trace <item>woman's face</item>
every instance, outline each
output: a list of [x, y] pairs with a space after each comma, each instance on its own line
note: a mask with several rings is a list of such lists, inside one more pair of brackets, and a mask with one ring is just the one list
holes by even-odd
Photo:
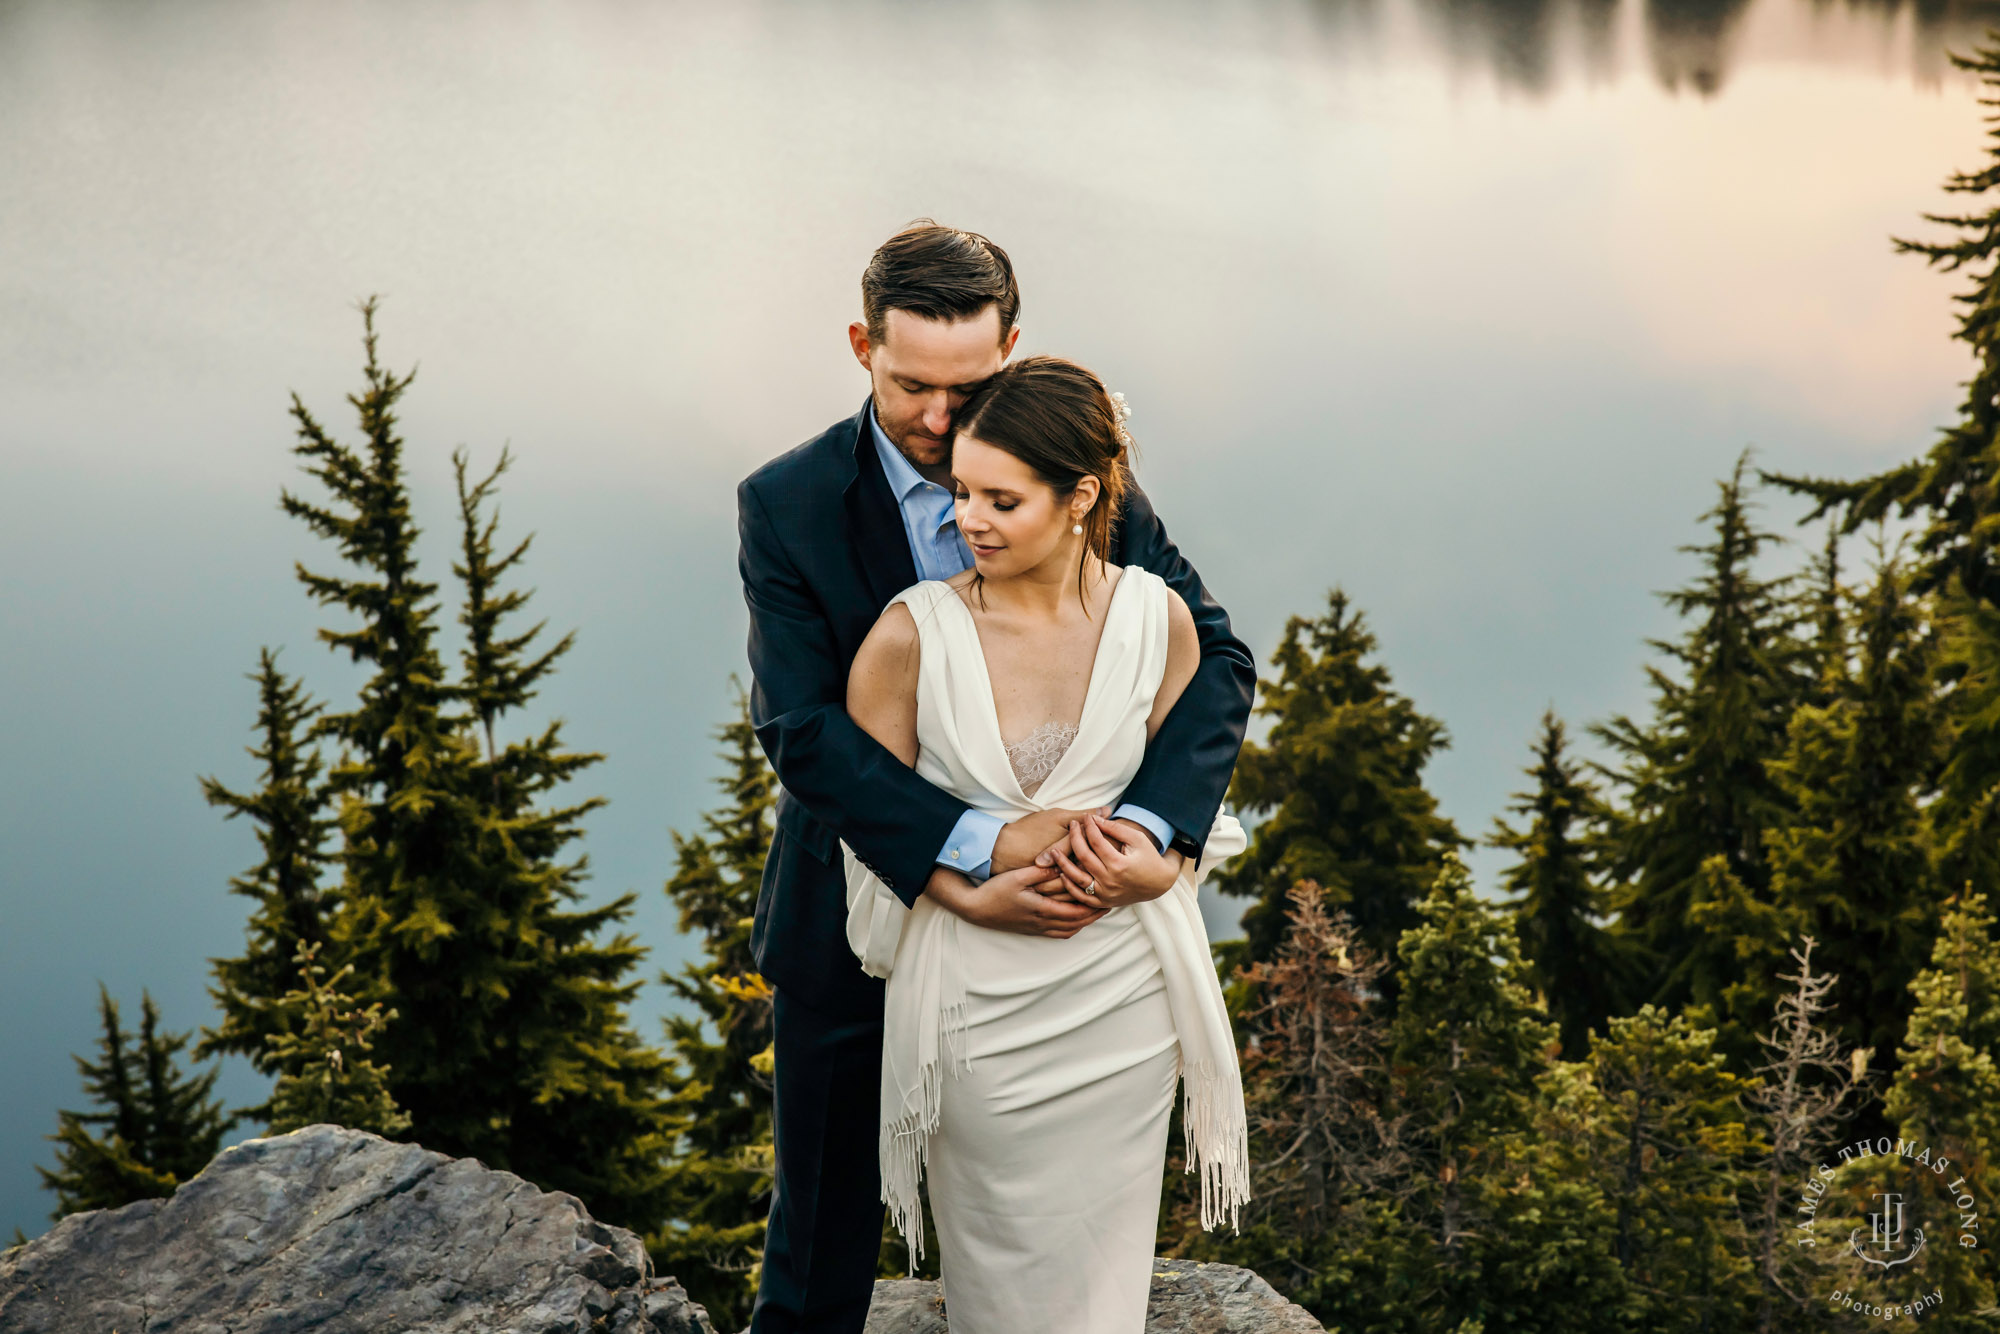
[[1095, 499], [1099, 484], [1095, 477], [1085, 476], [1071, 495], [1062, 498], [1020, 458], [962, 432], [953, 443], [951, 460], [957, 523], [981, 574], [992, 579], [1022, 574], [1056, 558], [1065, 566], [1074, 564], [1074, 544], [1084, 540], [1071, 530]]

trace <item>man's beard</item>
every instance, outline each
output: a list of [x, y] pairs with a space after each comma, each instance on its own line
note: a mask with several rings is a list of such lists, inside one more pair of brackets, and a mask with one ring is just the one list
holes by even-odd
[[[903, 428], [899, 435], [885, 424], [884, 430], [891, 442], [914, 467], [932, 467], [948, 465], [951, 455], [951, 438], [949, 433], [940, 441], [912, 426]], [[935, 457], [925, 457], [925, 452], [934, 452]]]

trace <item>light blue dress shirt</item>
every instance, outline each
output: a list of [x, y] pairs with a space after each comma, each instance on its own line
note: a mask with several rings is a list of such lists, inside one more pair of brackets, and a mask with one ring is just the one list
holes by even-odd
[[[871, 404], [869, 417], [873, 440], [891, 491], [895, 497], [920, 579], [944, 580], [973, 567], [973, 558], [957, 527], [952, 495], [948, 489], [924, 478], [888, 438], [876, 418]], [[992, 851], [1004, 822], [990, 814], [970, 809], [960, 819], [935, 862], [982, 881], [989, 874]], [[1172, 840], [1172, 826], [1149, 810], [1127, 803], [1116, 808], [1113, 818], [1133, 820], [1152, 835], [1163, 850]]]

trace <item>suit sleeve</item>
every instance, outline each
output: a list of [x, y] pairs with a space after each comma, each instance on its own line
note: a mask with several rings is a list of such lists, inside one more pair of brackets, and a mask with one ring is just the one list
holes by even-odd
[[1140, 768], [1122, 795], [1121, 801], [1141, 806], [1163, 818], [1176, 832], [1175, 846], [1186, 855], [1198, 855], [1225, 797], [1254, 700], [1256, 677], [1253, 655], [1231, 630], [1227, 613], [1207, 592], [1197, 572], [1172, 543], [1144, 492], [1133, 486], [1122, 522], [1124, 562], [1139, 565], [1162, 577], [1185, 601], [1196, 625], [1201, 655], [1197, 671], [1148, 746]]
[[750, 481], [739, 485], [739, 564], [749, 616], [748, 654], [753, 680], [750, 702], [753, 728], [784, 789], [806, 812], [833, 830], [907, 904], [915, 904], [937, 856], [968, 806], [919, 776], [851, 720], [845, 705], [847, 666], [825, 614], [778, 537], [778, 532]]

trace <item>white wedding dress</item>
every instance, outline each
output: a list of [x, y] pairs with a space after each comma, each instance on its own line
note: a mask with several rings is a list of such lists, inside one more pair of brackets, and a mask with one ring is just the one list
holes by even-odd
[[[1084, 1334], [1138, 1334], [1145, 1322], [1173, 1090], [1183, 1077], [1189, 1170], [1200, 1173], [1204, 1226], [1233, 1219], [1248, 1192], [1247, 1141], [1235, 1047], [1194, 893], [1202, 876], [1246, 845], [1240, 824], [1220, 815], [1200, 859], [1163, 898], [1113, 910], [1067, 940], [1000, 932], [966, 923], [924, 896], [909, 910], [847, 850], [848, 939], [867, 972], [887, 978], [880, 1153], [884, 1198], [915, 1257], [923, 1250], [920, 1183], [927, 1165], [947, 1314], [954, 1334], [1007, 1334], [1056, 1329]], [[1074, 738], [1037, 732], [1010, 752], [1000, 736], [991, 683], [971, 611], [945, 582], [926, 580], [899, 594], [919, 628], [918, 773], [976, 808], [1009, 820], [1039, 809], [1113, 805], [1144, 757], [1145, 726], [1167, 662], [1169, 588], [1155, 574], [1128, 565], [1113, 589]]]

